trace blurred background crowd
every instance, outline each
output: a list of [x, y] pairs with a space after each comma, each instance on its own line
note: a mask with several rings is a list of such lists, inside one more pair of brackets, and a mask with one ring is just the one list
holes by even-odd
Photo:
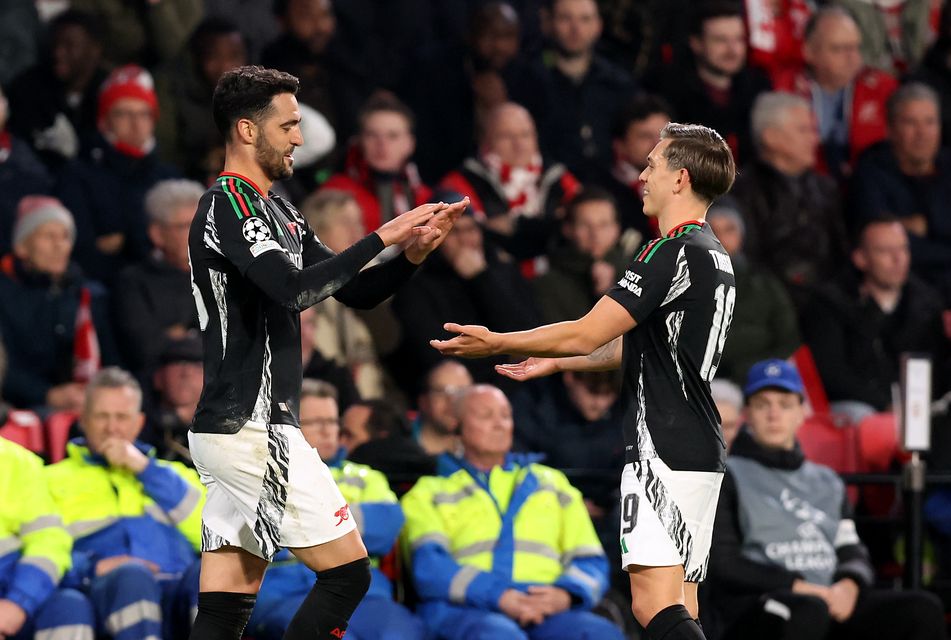
[[[571, 607], [595, 608], [622, 626], [631, 618], [618, 559], [616, 485], [624, 457], [616, 374], [572, 372], [521, 386], [492, 372], [499, 360], [449, 361], [428, 346], [447, 320], [507, 331], [580, 317], [616, 282], [636, 250], [660, 232], [642, 212], [640, 174], [663, 126], [670, 120], [712, 126], [726, 138], [740, 168], [733, 192], [712, 205], [707, 219], [733, 260], [739, 299], [714, 386], [729, 443], [747, 418], [743, 387], [753, 364], [773, 357], [797, 364], [807, 408], [799, 436], [806, 455], [841, 472], [894, 470], [900, 464], [894, 416], [902, 353], [926, 354], [933, 363], [933, 470], [951, 470], [951, 8], [940, 0], [7, 0], [0, 4], [0, 434], [73, 471], [44, 475], [75, 545], [29, 580], [54, 583], [85, 570], [64, 597], [88, 598], [90, 622], [57, 621], [121, 639], [150, 636], [135, 625], [164, 620], [166, 637], [185, 637], [170, 621], [187, 618], [191, 564], [201, 536], [188, 520], [200, 504], [185, 437], [202, 387], [202, 350], [189, 270], [186, 237], [198, 200], [222, 169], [223, 147], [211, 116], [212, 92], [221, 73], [244, 64], [262, 64], [299, 76], [304, 145], [295, 151], [295, 176], [273, 188], [292, 200], [327, 246], [337, 252], [420, 202], [470, 197], [472, 205], [440, 248], [398, 294], [373, 311], [355, 311], [330, 298], [302, 313], [302, 357], [312, 399], [334, 401], [329, 415], [304, 414], [329, 441], [317, 449], [357, 483], [371, 470], [387, 488], [365, 500], [393, 505], [423, 475], [451, 480], [486, 443], [459, 432], [467, 412], [485, 411], [509, 426], [500, 469], [548, 465], [566, 524], [588, 514], [580, 548], [603, 547], [604, 569], [563, 564], [564, 573], [591, 571], [597, 580], [576, 580]], [[874, 573], [868, 584], [891, 585], [901, 572], [899, 501], [891, 491], [849, 490]], [[23, 529], [0, 526], [0, 637], [12, 637], [37, 623], [38, 595], [12, 597], [36, 523], [53, 515], [41, 513]], [[440, 599], [440, 587], [410, 577], [417, 559], [430, 575], [446, 568], [408, 542], [397, 552], [402, 514], [390, 536], [374, 542], [398, 599], [411, 605]], [[929, 581], [940, 594], [951, 563], [951, 493], [934, 486], [927, 503]], [[116, 616], [131, 607], [97, 580], [142, 563], [104, 559], [148, 558], [151, 578], [156, 602], [124, 627]], [[157, 560], [114, 529], [123, 518], [154, 520], [166, 555]], [[439, 514], [409, 512], [442, 504], [427, 484], [406, 503], [404, 542]], [[25, 511], [31, 478], [0, 482], [0, 513]], [[83, 504], [85, 484], [105, 487], [116, 513]], [[134, 442], [143, 459], [103, 444], [114, 438]], [[260, 627], [254, 637], [279, 637], [279, 620]], [[522, 581], [557, 582], [544, 567]], [[533, 638], [561, 637], [532, 620]], [[94, 410], [114, 394], [129, 404]], [[174, 553], [162, 536], [183, 535]], [[106, 475], [80, 479], [91, 464]], [[117, 472], [138, 501], [121, 492]]]

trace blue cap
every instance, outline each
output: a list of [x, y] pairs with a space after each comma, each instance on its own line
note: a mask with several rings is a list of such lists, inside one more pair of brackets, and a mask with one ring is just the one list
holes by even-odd
[[759, 391], [766, 388], [775, 388], [801, 395], [805, 394], [804, 384], [797, 370], [792, 364], [780, 359], [770, 359], [755, 363], [749, 370], [744, 390], [744, 394], [747, 398]]

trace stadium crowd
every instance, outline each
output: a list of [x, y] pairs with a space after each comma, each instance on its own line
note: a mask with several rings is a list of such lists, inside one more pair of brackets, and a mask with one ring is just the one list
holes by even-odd
[[[455, 362], [429, 347], [449, 320], [508, 332], [582, 316], [624, 273], [626, 264], [659, 230], [643, 212], [640, 174], [667, 121], [703, 123], [724, 135], [740, 168], [734, 190], [711, 206], [707, 220], [731, 257], [739, 299], [713, 388], [728, 444], [735, 442], [720, 507], [701, 619], [710, 638], [886, 637], [943, 639], [945, 605], [932, 593], [887, 591], [896, 574], [898, 533], [857, 530], [852, 512], [895, 515], [901, 504], [847, 491], [834, 472], [896, 469], [900, 452], [834, 469], [809, 462], [808, 429], [821, 427], [852, 435], [893, 420], [902, 353], [927, 353], [933, 363], [933, 469], [951, 470], [951, 89], [951, 4], [926, 0], [5, 0], [0, 12], [0, 379], [0, 639], [185, 638], [196, 603], [203, 489], [191, 464], [186, 437], [202, 388], [202, 321], [193, 295], [187, 241], [198, 200], [222, 169], [223, 145], [212, 118], [212, 92], [224, 71], [257, 63], [298, 75], [304, 144], [295, 150], [295, 175], [273, 189], [292, 198], [321, 241], [337, 253], [399, 214], [427, 201], [472, 201], [443, 244], [395, 296], [372, 311], [350, 309], [332, 297], [303, 312], [301, 429], [335, 476], [374, 561], [372, 588], [355, 615], [347, 638], [565, 638], [638, 638], [619, 561], [617, 478], [625, 460], [617, 377], [611, 372], [566, 373], [520, 385], [493, 372], [501, 358]], [[313, 579], [288, 553], [271, 568], [246, 634], [259, 640], [278, 639]], [[933, 591], [951, 603], [941, 579], [951, 577], [951, 491], [934, 486], [926, 504]]]

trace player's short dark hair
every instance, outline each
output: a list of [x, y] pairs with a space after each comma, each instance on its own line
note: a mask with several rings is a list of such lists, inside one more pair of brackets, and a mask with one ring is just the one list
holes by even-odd
[[407, 122], [411, 133], [415, 128], [415, 117], [411, 109], [391, 92], [384, 90], [379, 90], [370, 96], [361, 108], [358, 114], [358, 119], [359, 127], [361, 131], [365, 125], [367, 119], [375, 113], [384, 112], [389, 112], [396, 113], [404, 117]]
[[707, 21], [719, 18], [732, 17], [743, 19], [744, 16], [742, 8], [738, 2], [727, 0], [716, 0], [709, 2], [699, 2], [691, 12], [689, 26], [689, 35], [699, 37], [703, 35], [703, 31]]
[[232, 126], [240, 119], [246, 118], [259, 123], [272, 110], [272, 100], [275, 96], [286, 93], [296, 94], [299, 88], [299, 80], [291, 74], [254, 65], [247, 65], [225, 72], [219, 80], [214, 92], [212, 109], [216, 126], [226, 142], [230, 140]]
[[686, 169], [690, 176], [693, 192], [701, 199], [708, 203], [729, 191], [733, 184], [736, 174], [735, 162], [731, 150], [722, 137], [714, 130], [703, 125], [672, 123], [667, 124], [661, 132], [661, 139], [667, 139], [671, 141], [663, 153], [668, 166], [672, 170]]
[[900, 86], [899, 88], [890, 95], [886, 102], [886, 115], [888, 124], [893, 125], [900, 107], [907, 102], [922, 100], [926, 100], [931, 102], [936, 106], [940, 116], [941, 102], [939, 94], [932, 87], [920, 82], [912, 82]]
[[302, 401], [305, 397], [324, 398], [328, 398], [338, 401], [338, 390], [334, 385], [324, 380], [309, 378], [304, 378], [302, 381], [301, 395], [300, 396]]
[[594, 185], [590, 185], [584, 187], [575, 197], [570, 200], [565, 210], [565, 222], [569, 224], [573, 224], [577, 215], [578, 210], [584, 205], [591, 202], [608, 202], [611, 206], [614, 215], [615, 221], [619, 221], [619, 214], [617, 208], [616, 201], [612, 194], [604, 188]]
[[236, 23], [228, 18], [217, 16], [211, 16], [201, 21], [189, 38], [189, 50], [196, 60], [201, 60], [208, 54], [215, 38], [238, 34], [246, 47], [245, 38]]
[[102, 26], [97, 17], [89, 13], [75, 9], [68, 9], [52, 19], [49, 24], [49, 33], [53, 34], [63, 27], [72, 26], [76, 26], [84, 30], [89, 36], [93, 40], [101, 44], [103, 40], [103, 31]]
[[645, 93], [637, 96], [623, 105], [615, 117], [612, 129], [612, 139], [617, 140], [624, 138], [632, 125], [642, 121], [656, 114], [663, 114], [673, 118], [673, 112], [668, 102], [660, 96]]

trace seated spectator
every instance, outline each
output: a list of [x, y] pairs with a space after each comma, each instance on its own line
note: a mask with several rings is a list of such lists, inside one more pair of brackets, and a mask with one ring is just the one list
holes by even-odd
[[424, 388], [417, 397], [418, 413], [411, 425], [412, 435], [427, 454], [435, 456], [446, 454], [456, 455], [460, 454], [458, 434], [458, 420], [455, 414], [454, 400], [459, 393], [473, 384], [472, 376], [461, 362], [451, 359], [446, 359], [433, 366], [426, 374]]
[[115, 317], [125, 361], [137, 375], [147, 375], [154, 366], [164, 339], [182, 337], [190, 329], [198, 329], [198, 320], [192, 296], [188, 250], [188, 237], [189, 229], [204, 189], [198, 182], [177, 179], [160, 181], [147, 192], [144, 203], [148, 219], [148, 234], [155, 248], [145, 261], [128, 267], [120, 274], [115, 289]]
[[12, 111], [11, 130], [36, 149], [40, 157], [50, 168], [58, 171], [67, 160], [76, 157], [82, 140], [94, 134], [97, 128], [98, 91], [107, 77], [107, 69], [103, 61], [101, 27], [92, 15], [73, 9], [68, 9], [51, 20], [48, 27], [50, 37], [49, 56], [16, 78], [9, 86], [9, 97]]
[[708, 209], [706, 219], [714, 233], [730, 256], [736, 283], [737, 297], [744, 302], [734, 309], [730, 331], [717, 370], [717, 378], [727, 378], [741, 385], [750, 366], [758, 361], [770, 358], [789, 358], [800, 344], [796, 310], [783, 284], [769, 271], [756, 268], [745, 255], [743, 249], [745, 228], [744, 223], [734, 203], [728, 198], [721, 198]]
[[595, 48], [604, 27], [596, 0], [547, 0], [544, 26], [551, 40], [552, 48], [547, 57], [547, 83], [552, 107], [544, 125], [545, 151], [585, 182], [612, 165], [611, 127], [619, 105], [634, 95], [637, 88], [628, 73], [597, 52]]
[[608, 564], [580, 494], [560, 471], [534, 463], [525, 463], [512, 454], [513, 420], [508, 400], [498, 388], [478, 384], [464, 391], [458, 402], [463, 455], [458, 470], [445, 477], [421, 478], [401, 501], [405, 515], [404, 542], [410, 558], [412, 578], [421, 600], [418, 612], [439, 639], [488, 638], [537, 639], [563, 637], [568, 629], [575, 638], [623, 639], [621, 630], [589, 610], [600, 601], [608, 583]]
[[[337, 517], [346, 518], [352, 515], [371, 559], [371, 581], [369, 591], [351, 616], [347, 633], [366, 640], [416, 640], [425, 637], [425, 628], [421, 621], [402, 605], [395, 602], [390, 581], [379, 569], [380, 559], [393, 549], [404, 521], [402, 510], [384, 475], [373, 468], [346, 460], [346, 450], [340, 446], [340, 427], [335, 387], [323, 381], [304, 378], [301, 393], [300, 420], [301, 432], [309, 444], [321, 455], [345, 499], [350, 512]], [[280, 552], [266, 574], [247, 628], [248, 633], [262, 640], [279, 640], [313, 585], [314, 572], [298, 561], [285, 549]]]
[[672, 110], [663, 99], [649, 94], [644, 94], [633, 99], [620, 111], [612, 135], [612, 145], [614, 153], [614, 160], [609, 173], [605, 172], [592, 181], [610, 192], [615, 199], [623, 231], [634, 229], [641, 235], [629, 244], [638, 245], [659, 235], [655, 222], [643, 215], [643, 183], [639, 177], [647, 165], [647, 156], [660, 140], [660, 131], [671, 119]]
[[360, 111], [358, 132], [354, 143], [349, 149], [344, 172], [332, 175], [321, 188], [345, 190], [354, 196], [363, 214], [364, 227], [369, 232], [375, 231], [381, 225], [399, 215], [428, 201], [433, 192], [421, 182], [415, 165], [410, 161], [415, 149], [414, 117], [411, 111], [391, 93], [379, 92], [365, 103]]
[[738, 164], [747, 162], [753, 158], [753, 141], [750, 134], [749, 114], [757, 95], [770, 89], [770, 82], [759, 70], [747, 66], [747, 45], [745, 21], [740, 8], [734, 2], [718, 1], [700, 5], [692, 11], [690, 45], [694, 59], [660, 76], [662, 80], [656, 91], [668, 99], [679, 121], [697, 123], [712, 127], [722, 135], [730, 147]]
[[324, 380], [333, 385], [337, 391], [337, 400], [340, 410], [344, 411], [352, 404], [361, 399], [360, 393], [356, 387], [352, 374], [350, 370], [325, 357], [315, 346], [315, 332], [317, 320], [316, 305], [302, 310], [300, 316], [303, 377]]
[[729, 451], [741, 425], [741, 418], [744, 404], [742, 392], [739, 386], [728, 380], [717, 378], [711, 382], [711, 394], [721, 419], [721, 429], [727, 451]]
[[154, 130], [158, 105], [151, 75], [143, 68], [130, 65], [113, 71], [102, 86], [98, 104], [98, 136], [76, 159], [64, 167], [57, 191], [62, 201], [67, 202], [77, 221], [76, 259], [89, 275], [111, 286], [123, 266], [147, 259], [152, 247], [147, 233], [148, 225], [143, 203], [146, 192], [159, 181], [176, 176], [177, 170], [160, 162], [155, 147]]
[[70, 259], [75, 233], [75, 226], [70, 212], [56, 199], [44, 196], [28, 196], [21, 200], [13, 233], [14, 252], [0, 260], [0, 334], [8, 352], [9, 370], [3, 385], [2, 397], [17, 408], [78, 411], [82, 408], [84, 386], [101, 362], [110, 365], [118, 360], [110, 323], [106, 293], [98, 283], [87, 279]]
[[869, 221], [862, 230], [852, 257], [853, 268], [818, 289], [813, 305], [803, 317], [803, 336], [810, 347], [826, 392], [834, 407], [859, 417], [867, 413], [889, 409], [892, 401], [891, 386], [899, 380], [901, 354], [907, 352], [931, 353], [935, 378], [932, 386], [937, 397], [946, 383], [948, 344], [941, 322], [942, 304], [936, 292], [910, 273], [910, 253], [907, 232], [896, 218]]
[[[538, 119], [544, 116], [551, 107], [548, 103], [543, 68], [520, 55], [521, 20], [510, 2], [493, 0], [476, 6], [469, 17], [467, 34], [459, 43], [425, 52], [415, 71], [408, 79], [407, 98], [418, 118], [418, 160], [423, 179], [436, 182], [475, 152], [479, 125], [495, 107], [510, 101], [523, 105]], [[440, 100], [433, 100], [433, 87], [439, 87]]]
[[4, 3], [0, 9], [0, 39], [5, 45], [0, 53], [0, 84], [5, 85], [20, 72], [33, 64], [39, 55], [39, 46], [42, 30], [37, 8], [31, 0], [16, 0]]
[[167, 340], [159, 355], [156, 370], [152, 376], [153, 393], [148, 419], [159, 459], [180, 462], [193, 467], [187, 437], [201, 393], [203, 381], [203, 350], [201, 340], [196, 332], [190, 332], [179, 338]]
[[378, 400], [363, 400], [355, 403], [342, 414], [340, 444], [347, 450], [346, 458], [353, 462], [367, 465], [385, 474], [391, 486], [401, 495], [421, 476], [434, 474], [436, 470], [436, 461], [421, 448], [413, 438], [403, 413], [384, 401]]
[[936, 39], [927, 51], [920, 65], [905, 77], [906, 81], [923, 83], [933, 88], [940, 96], [942, 139], [943, 146], [951, 146], [951, 10], [946, 6], [941, 12]]
[[338, 30], [335, 8], [330, 0], [283, 0], [272, 4], [282, 31], [278, 38], [267, 44], [261, 55], [262, 65], [297, 75], [301, 82], [301, 89], [297, 96], [299, 101], [312, 107], [325, 116], [335, 130], [337, 140], [346, 140], [357, 131], [360, 108], [370, 96], [372, 85], [368, 77], [370, 72], [361, 65], [362, 55], [347, 51]]
[[550, 264], [548, 271], [534, 279], [532, 283], [542, 322], [549, 323], [578, 319], [587, 313], [602, 296], [618, 281], [630, 259], [619, 243], [621, 229], [614, 200], [609, 193], [596, 187], [587, 187], [572, 199], [566, 209], [562, 232], [565, 241], [548, 252]]
[[937, 94], [925, 85], [914, 83], [901, 86], [888, 101], [888, 139], [867, 149], [859, 159], [850, 189], [853, 222], [857, 225], [886, 215], [898, 217], [908, 232], [911, 249], [912, 269], [917, 275], [951, 296], [951, 150], [941, 147], [940, 103]]
[[819, 129], [820, 151], [820, 167], [840, 181], [849, 176], [859, 154], [870, 145], [883, 139], [886, 134], [885, 102], [897, 86], [895, 79], [886, 73], [863, 65], [860, 49], [863, 34], [849, 12], [838, 6], [826, 6], [818, 9], [809, 19], [804, 33], [805, 43], [803, 50], [806, 68], [799, 71], [790, 71], [775, 79], [775, 89], [782, 91], [791, 91], [804, 97], [812, 104]]
[[[402, 379], [409, 385], [422, 378], [424, 372], [442, 360], [442, 356], [430, 344], [431, 339], [449, 337], [442, 326], [446, 318], [462, 318], [465, 324], [482, 324], [499, 331], [524, 329], [533, 326], [536, 318], [531, 289], [514, 264], [489, 245], [484, 244], [482, 230], [468, 209], [456, 222], [452, 230], [440, 246], [420, 268], [410, 285], [401, 289], [394, 298], [394, 309], [400, 321], [404, 337], [401, 362]], [[466, 365], [475, 380], [483, 382], [496, 379], [494, 364], [504, 361], [497, 357], [467, 361]], [[407, 389], [415, 393], [419, 389]]]
[[3, 550], [0, 554], [0, 637], [11, 640], [26, 640], [30, 638], [51, 638], [66, 640], [91, 640], [94, 636], [94, 614], [89, 600], [76, 590], [59, 588], [60, 581], [71, 563], [72, 540], [50, 495], [44, 475], [42, 460], [19, 445], [0, 438], [0, 544]]
[[712, 592], [727, 629], [724, 639], [760, 638], [810, 639], [899, 637], [910, 640], [938, 640], [946, 637], [941, 602], [935, 596], [919, 591], [896, 592], [873, 589], [874, 575], [866, 550], [858, 536], [843, 482], [832, 469], [806, 461], [795, 436], [804, 419], [804, 387], [797, 371], [784, 361], [772, 360], [754, 364], [745, 387], [747, 423], [737, 436], [729, 457], [717, 509], [710, 568]]
[[543, 253], [556, 233], [558, 210], [580, 189], [580, 185], [562, 164], [551, 164], [544, 162], [539, 150], [538, 135], [532, 116], [525, 108], [513, 103], [505, 103], [489, 113], [483, 126], [478, 156], [466, 160], [461, 168], [448, 174], [440, 184], [444, 188], [470, 198], [471, 206], [478, 220], [483, 221], [492, 241], [517, 258], [532, 258]]
[[751, 66], [763, 69], [773, 79], [798, 71], [804, 66], [803, 49], [805, 25], [809, 16], [815, 11], [815, 3], [811, 0], [784, 0], [778, 3], [771, 0], [744, 0], [749, 44], [749, 58]]
[[[205, 493], [196, 472], [177, 462], [168, 462], [154, 457], [154, 450], [137, 440], [146, 419], [141, 410], [142, 390], [131, 375], [115, 367], [102, 370], [89, 384], [80, 423], [85, 437], [69, 442], [66, 459], [44, 469], [53, 499], [74, 539], [73, 567], [65, 582], [79, 586], [89, 597], [95, 609], [98, 634], [107, 634], [115, 640], [139, 640], [143, 638], [185, 637], [191, 609], [198, 605], [198, 553], [202, 536], [201, 515]], [[163, 623], [170, 633], [163, 635]]]
[[[400, 330], [390, 302], [386, 301], [372, 310], [356, 310], [348, 307], [331, 296], [313, 307], [311, 334], [316, 351], [332, 362], [349, 370], [361, 397], [369, 399], [392, 395], [390, 383], [381, 363], [381, 357], [392, 353], [399, 346]], [[301, 211], [322, 243], [336, 253], [340, 253], [365, 236], [366, 232], [360, 207], [351, 192], [335, 189], [322, 189], [303, 202]], [[393, 251], [386, 250], [371, 263], [372, 265], [393, 255]], [[342, 399], [348, 407], [350, 402], [340, 384], [336, 383]]]
[[202, 174], [201, 164], [208, 152], [223, 143], [212, 116], [212, 97], [216, 85], [223, 72], [248, 64], [248, 56], [243, 36], [236, 23], [224, 17], [209, 17], [201, 22], [190, 37], [186, 54], [170, 62], [156, 74], [157, 91], [161, 108], [156, 126], [159, 152], [164, 160], [181, 168], [187, 176], [198, 180]]
[[732, 194], [737, 201], [745, 222], [744, 252], [752, 264], [764, 266], [771, 270], [787, 288], [798, 311], [806, 304], [815, 285], [844, 265], [847, 252], [845, 227], [837, 187], [831, 179], [815, 172], [815, 149], [818, 141], [809, 103], [803, 99], [786, 93], [768, 93], [758, 97], [751, 116], [753, 133], [760, 159], [739, 172]]
[[9, 130], [6, 126], [10, 115], [8, 102], [0, 88], [0, 255], [8, 253], [11, 248], [11, 235], [15, 221], [17, 203], [26, 195], [48, 193], [53, 185], [52, 179], [39, 159], [27, 143]]
[[918, 66], [934, 36], [933, 20], [937, 5], [933, 2], [908, 0], [878, 4], [864, 0], [834, 0], [834, 4], [847, 9], [854, 18], [863, 36], [861, 50], [862, 58], [869, 66], [899, 77]]

